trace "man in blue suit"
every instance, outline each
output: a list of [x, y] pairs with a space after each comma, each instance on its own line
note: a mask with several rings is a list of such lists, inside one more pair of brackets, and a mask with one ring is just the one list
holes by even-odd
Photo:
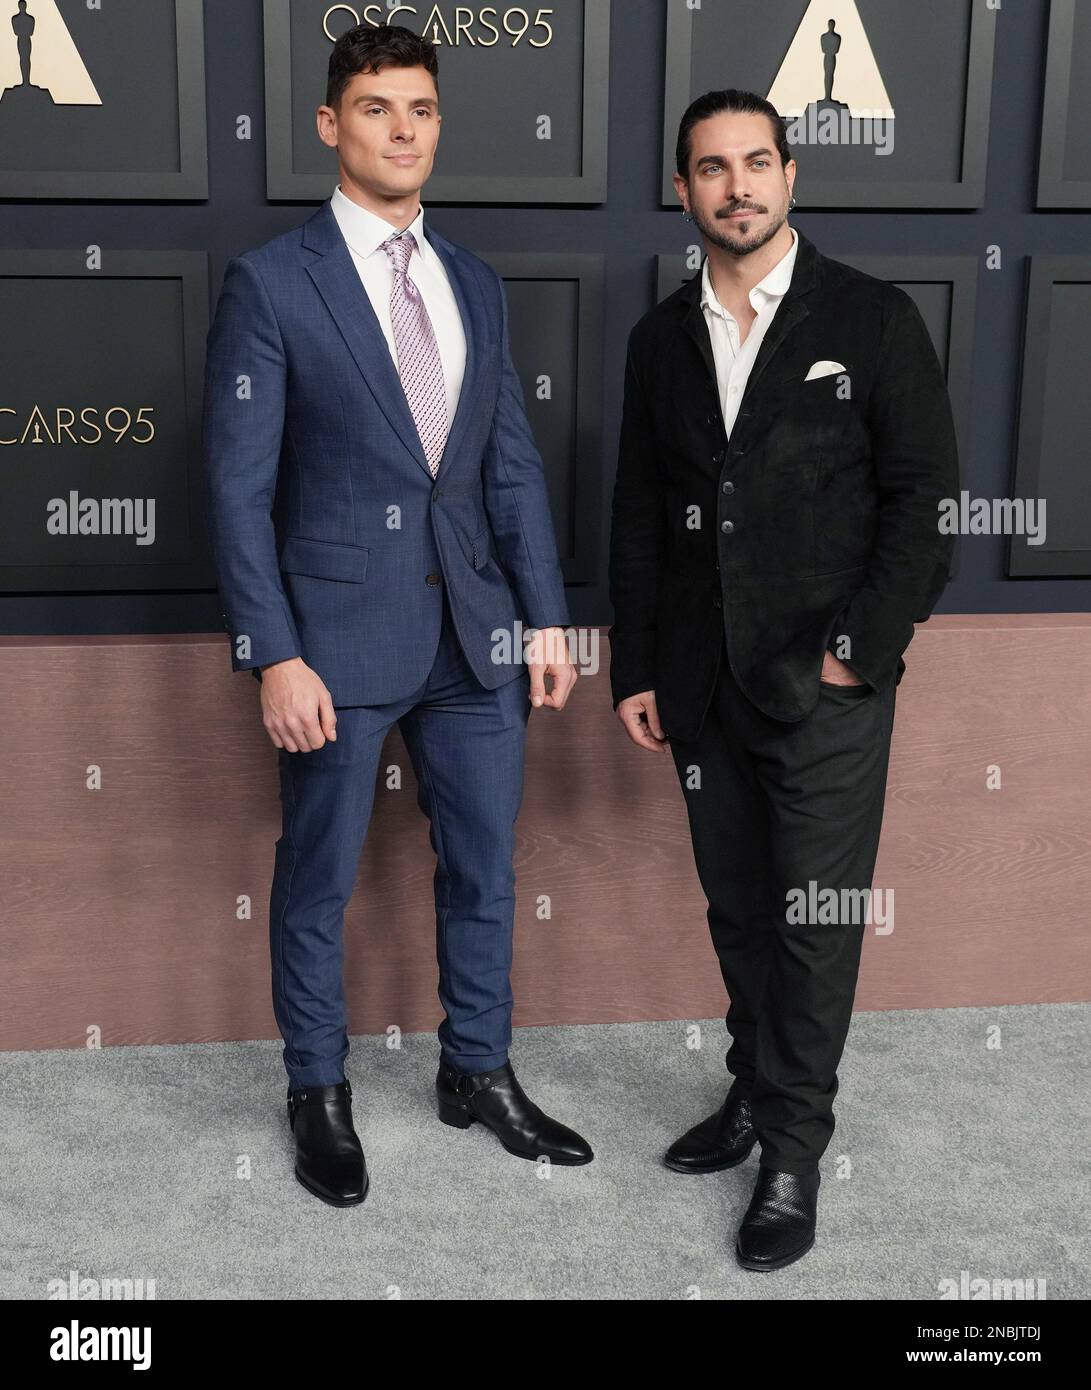
[[436, 50], [405, 27], [360, 25], [341, 36], [331, 54], [326, 105], [318, 109], [318, 135], [339, 153], [340, 183], [333, 196], [302, 226], [230, 261], [209, 339], [205, 391], [204, 446], [209, 522], [234, 667], [260, 678], [263, 721], [279, 757], [283, 826], [277, 846], [269, 917], [273, 1002], [282, 1037], [298, 1178], [313, 1194], [336, 1206], [363, 1202], [370, 1180], [352, 1120], [342, 976], [342, 924], [371, 813], [380, 752], [389, 727], [398, 722], [411, 758], [437, 861], [435, 887], [442, 1023], [437, 1091], [440, 1119], [462, 1129], [480, 1120], [517, 1156], [584, 1164], [594, 1156], [582, 1137], [545, 1114], [524, 1093], [510, 1066], [514, 824], [521, 801], [525, 731], [531, 705], [562, 709], [576, 677], [563, 640], [569, 619], [542, 467], [511, 358], [506, 300], [500, 277], [485, 262], [426, 228], [418, 194], [431, 173], [440, 127]]

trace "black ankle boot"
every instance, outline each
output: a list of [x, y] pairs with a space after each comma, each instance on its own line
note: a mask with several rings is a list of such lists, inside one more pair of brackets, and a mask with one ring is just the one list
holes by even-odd
[[739, 1264], [746, 1269], [761, 1271], [779, 1269], [797, 1260], [810, 1250], [815, 1240], [817, 1200], [820, 1178], [818, 1170], [798, 1175], [762, 1167], [747, 1211], [737, 1236], [736, 1253]]
[[332, 1206], [347, 1206], [363, 1202], [370, 1185], [362, 1148], [351, 1119], [351, 1086], [347, 1080], [336, 1085], [310, 1086], [288, 1090], [288, 1116], [296, 1141], [295, 1175], [307, 1190]]
[[687, 1173], [709, 1173], [731, 1168], [743, 1162], [749, 1155], [758, 1138], [753, 1127], [749, 1099], [736, 1093], [733, 1086], [720, 1109], [694, 1126], [672, 1144], [664, 1157], [665, 1165], [675, 1171]]
[[509, 1153], [533, 1160], [546, 1156], [553, 1164], [573, 1166], [589, 1163], [594, 1155], [586, 1141], [572, 1130], [546, 1115], [525, 1094], [515, 1076], [510, 1064], [478, 1074], [462, 1074], [441, 1062], [436, 1083], [440, 1119], [446, 1124], [465, 1130], [476, 1119], [492, 1130]]

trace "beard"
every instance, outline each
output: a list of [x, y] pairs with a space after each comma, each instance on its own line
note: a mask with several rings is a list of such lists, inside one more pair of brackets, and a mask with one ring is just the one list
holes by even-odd
[[[763, 230], [734, 234], [730, 229], [732, 225], [719, 218], [710, 220], [692, 210], [695, 223], [707, 240], [722, 249], [736, 256], [749, 255], [759, 250], [776, 236], [786, 220], [787, 212], [782, 213], [779, 220], [774, 220]], [[755, 212], [754, 217], [764, 216], [764, 212]]]

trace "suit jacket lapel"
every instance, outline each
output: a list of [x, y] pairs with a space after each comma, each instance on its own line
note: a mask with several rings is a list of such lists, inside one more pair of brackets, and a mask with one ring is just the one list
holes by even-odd
[[464, 375], [453, 421], [449, 422], [449, 433], [441, 463], [458, 457], [461, 442], [476, 395], [482, 362], [482, 345], [486, 329], [487, 309], [476, 275], [461, 266], [454, 247], [428, 226], [426, 216], [424, 226], [429, 243], [443, 262], [457, 303], [465, 334], [467, 352]]
[[789, 302], [787, 293], [780, 303], [759, 348], [751, 369], [740, 405], [744, 405], [753, 392], [757, 382], [769, 361], [793, 329], [805, 318], [809, 316], [809, 310], [804, 302], [797, 298]]
[[[425, 453], [396, 367], [383, 332], [336, 220], [329, 200], [304, 225], [303, 245], [321, 256], [306, 267], [348, 347], [367, 386], [389, 422], [418, 463], [431, 478]], [[455, 417], [450, 428], [442, 462], [457, 455], [479, 369], [480, 351], [476, 341], [479, 332], [483, 332], [485, 309], [481, 293], [469, 271], [463, 271], [451, 246], [429, 230], [428, 240], [444, 262], [459, 308], [467, 343], [466, 368]]]

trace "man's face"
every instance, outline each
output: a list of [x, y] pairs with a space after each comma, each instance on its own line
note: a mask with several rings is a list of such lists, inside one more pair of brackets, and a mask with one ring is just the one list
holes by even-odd
[[772, 239], [786, 220], [796, 168], [794, 159], [783, 168], [774, 144], [771, 123], [764, 115], [725, 112], [698, 122], [692, 130], [688, 183], [675, 174], [674, 186], [706, 240], [735, 255], [750, 255]]
[[356, 185], [380, 197], [399, 198], [417, 194], [431, 174], [441, 121], [436, 88], [432, 77], [423, 66], [405, 67], [386, 66], [378, 73], [359, 73], [346, 86], [337, 109], [322, 105], [318, 111], [318, 130], [325, 144], [336, 148], [343, 170]]

